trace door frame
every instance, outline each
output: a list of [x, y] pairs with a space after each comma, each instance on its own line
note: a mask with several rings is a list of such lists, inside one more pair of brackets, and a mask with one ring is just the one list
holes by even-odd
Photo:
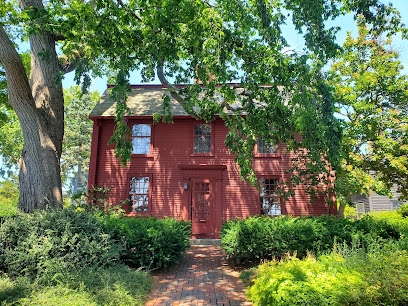
[[[200, 164], [201, 165], [192, 164], [184, 165], [186, 164], [177, 166], [182, 170], [182, 186], [187, 183], [187, 189], [183, 189], [183, 199], [182, 216], [184, 220], [192, 221], [192, 216], [191, 212], [192, 204], [192, 180], [207, 180], [212, 182], [212, 190], [214, 207], [213, 212], [214, 216], [213, 223], [214, 232], [211, 233], [211, 237], [204, 237], [207, 238], [214, 238], [218, 239], [223, 219], [224, 206], [222, 202], [222, 186], [224, 171], [228, 167], [225, 165], [214, 165]], [[197, 236], [193, 235], [193, 238], [201, 238]]]
[[[215, 216], [216, 218], [215, 210], [216, 204], [214, 192], [214, 184], [213, 180], [203, 179], [199, 179], [195, 178], [190, 180], [191, 192], [190, 191], [191, 197], [191, 202], [190, 200], [191, 205], [190, 210], [190, 219], [192, 223], [192, 235], [214, 235], [216, 221]], [[209, 183], [208, 198], [208, 209], [209, 217], [204, 220], [199, 219], [195, 218], [195, 211], [197, 208], [196, 197], [195, 199], [196, 193], [195, 185], [200, 183]]]

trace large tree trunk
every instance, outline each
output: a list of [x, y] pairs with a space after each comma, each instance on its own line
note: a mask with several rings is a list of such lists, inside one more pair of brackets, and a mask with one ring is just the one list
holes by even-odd
[[[20, 189], [19, 208], [26, 212], [32, 212], [37, 209], [54, 208], [62, 207], [62, 198], [60, 168], [60, 158], [62, 151], [62, 145], [64, 121], [63, 96], [61, 81], [57, 79], [61, 74], [55, 49], [55, 41], [53, 35], [44, 31], [30, 36], [31, 54], [31, 67], [30, 84], [28, 81], [25, 70], [20, 58], [2, 26], [0, 24], [0, 59], [5, 69], [9, 95], [9, 103], [16, 112], [22, 128], [24, 139], [24, 145], [20, 161]], [[20, 4], [23, 10], [29, 6], [42, 7], [41, 0], [33, 0], [29, 1], [21, 0]]]

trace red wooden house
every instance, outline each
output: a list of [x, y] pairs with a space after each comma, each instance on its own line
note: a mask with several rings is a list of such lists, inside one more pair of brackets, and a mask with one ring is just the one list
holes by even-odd
[[129, 216], [143, 215], [164, 216], [192, 221], [193, 237], [219, 237], [219, 231], [223, 221], [231, 218], [263, 214], [273, 216], [284, 214], [297, 215], [319, 215], [327, 213], [327, 207], [322, 198], [311, 204], [309, 197], [301, 186], [295, 190], [295, 194], [288, 201], [277, 197], [274, 191], [280, 181], [289, 179], [290, 174], [284, 171], [290, 167], [292, 154], [285, 151], [285, 144], [270, 148], [260, 139], [255, 149], [254, 167], [261, 186], [260, 191], [241, 180], [234, 157], [225, 146], [224, 141], [227, 129], [220, 118], [210, 123], [195, 120], [187, 114], [179, 104], [171, 100], [174, 123], [153, 123], [152, 114], [162, 111], [162, 99], [165, 89], [158, 85], [138, 85], [133, 87], [128, 99], [128, 105], [133, 114], [127, 119], [132, 131], [133, 150], [130, 162], [125, 169], [115, 157], [114, 145], [107, 145], [115, 127], [114, 119], [115, 107], [111, 97], [106, 92], [89, 116], [94, 122], [88, 184], [88, 189], [94, 186], [112, 187], [110, 201], [116, 204], [129, 198], [130, 203], [124, 206]]

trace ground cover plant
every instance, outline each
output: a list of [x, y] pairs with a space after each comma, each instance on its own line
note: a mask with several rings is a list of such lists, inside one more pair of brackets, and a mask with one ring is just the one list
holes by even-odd
[[246, 219], [235, 219], [223, 224], [220, 235], [222, 245], [227, 257], [235, 264], [257, 263], [265, 259], [272, 259], [296, 251], [299, 258], [305, 257], [308, 251], [314, 254], [320, 254], [331, 249], [334, 242], [351, 244], [353, 239], [359, 239], [363, 245], [369, 244], [374, 238], [399, 239], [401, 233], [386, 221], [367, 216], [359, 220], [341, 219], [330, 216], [310, 217], [295, 217], [285, 216], [273, 218], [253, 216]]
[[0, 301], [1, 305], [82, 305], [142, 305], [151, 289], [152, 285], [151, 277], [147, 271], [135, 270], [123, 265], [116, 265], [106, 268], [87, 268], [79, 272], [70, 272], [48, 281], [48, 284], [33, 282], [26, 278], [18, 278], [14, 279], [4, 276], [0, 278]]
[[408, 253], [396, 242], [389, 242], [379, 241], [365, 248], [358, 244], [351, 247], [345, 245], [335, 247], [330, 253], [316, 257], [309, 253], [307, 257], [301, 260], [294, 256], [279, 261], [275, 260], [259, 266], [252, 281], [253, 285], [247, 289], [247, 297], [256, 305], [406, 305], [408, 301]]

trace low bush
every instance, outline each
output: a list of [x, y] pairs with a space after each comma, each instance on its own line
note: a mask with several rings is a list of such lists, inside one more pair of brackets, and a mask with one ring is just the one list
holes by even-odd
[[78, 273], [67, 273], [62, 277], [52, 280], [46, 285], [31, 282], [24, 278], [20, 278], [13, 280], [7, 277], [0, 278], [0, 304], [3, 305], [142, 305], [152, 287], [152, 280], [149, 274], [146, 272], [134, 270], [122, 265], [115, 265], [107, 268], [88, 268]]
[[85, 269], [91, 266], [108, 266], [119, 261], [122, 246], [105, 230], [103, 220], [87, 212], [80, 212], [69, 209], [42, 211], [31, 214], [20, 214], [3, 222], [0, 229], [0, 269], [12, 276], [27, 276], [33, 279], [45, 279], [53, 278], [68, 271]]
[[408, 216], [408, 203], [405, 204], [400, 206], [400, 207], [397, 211], [398, 213], [402, 215], [402, 217], [407, 218]]
[[1, 199], [0, 197], [0, 222], [5, 219], [5, 218], [14, 216], [20, 212], [18, 208], [17, 207], [17, 202], [7, 199]]
[[400, 233], [387, 222], [380, 220], [375, 220], [369, 216], [357, 221], [346, 219], [340, 219], [329, 216], [293, 218], [289, 216], [282, 216], [277, 218], [259, 217], [250, 217], [246, 219], [236, 219], [224, 223], [221, 230], [221, 243], [227, 257], [236, 263], [247, 263], [251, 262], [256, 263], [264, 259], [278, 258], [287, 253], [296, 251], [300, 258], [305, 257], [308, 250], [316, 255], [331, 249], [336, 241], [340, 243], [344, 242], [349, 243], [354, 239], [359, 239], [365, 246], [377, 238], [396, 239], [400, 238]]
[[19, 211], [17, 207], [19, 195], [18, 182], [18, 178], [12, 175], [11, 177], [0, 182], [0, 221], [5, 218], [16, 215]]
[[114, 237], [123, 242], [125, 249], [121, 257], [124, 262], [135, 267], [141, 267], [149, 269], [165, 269], [173, 265], [179, 261], [184, 251], [188, 248], [191, 234], [191, 223], [172, 219], [142, 218], [128, 218], [109, 218], [106, 223], [106, 227], [112, 232]]
[[408, 253], [402, 249], [394, 242], [372, 244], [367, 251], [357, 246], [350, 248], [346, 246], [334, 249], [330, 254], [321, 256], [317, 258], [310, 254], [303, 260], [293, 257], [260, 265], [253, 280], [253, 285], [247, 289], [247, 297], [256, 305], [407, 305], [408, 301]]
[[394, 230], [406, 236], [408, 236], [408, 218], [404, 217], [399, 211], [393, 210], [394, 211], [371, 212], [367, 215], [364, 217], [367, 218], [368, 216], [375, 222], [385, 224]]

